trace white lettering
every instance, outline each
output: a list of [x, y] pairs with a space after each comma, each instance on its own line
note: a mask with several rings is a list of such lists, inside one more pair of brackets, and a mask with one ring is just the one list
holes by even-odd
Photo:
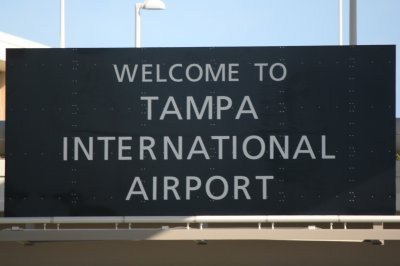
[[[130, 188], [128, 193], [126, 197], [126, 201], [130, 200], [131, 196], [134, 195], [142, 195], [144, 199], [145, 200], [149, 200], [149, 199], [144, 188], [142, 183], [140, 177], [136, 176], [133, 181]], [[135, 188], [137, 185], [139, 188], [138, 192], [137, 190], [136, 192]]]
[[158, 182], [157, 183], [157, 179], [158, 181], [157, 176], [153, 176], [153, 189], [152, 198], [153, 200], [157, 200], [157, 184]]
[[[239, 196], [239, 190], [241, 190], [245, 196], [246, 199], [248, 200], [252, 199], [251, 198], [247, 190], [247, 186], [248, 187], [250, 182], [248, 178], [245, 176], [234, 176], [234, 199], [237, 200], [238, 200]], [[239, 185], [239, 181], [243, 181], [245, 182], [241, 185]]]
[[[217, 119], [219, 120], [221, 119], [221, 115], [222, 111], [224, 111], [229, 110], [232, 106], [232, 102], [231, 98], [230, 98], [226, 96], [217, 96], [217, 104], [216, 102], [217, 107], [215, 108], [217, 108], [216, 113], [217, 111]], [[224, 105], [222, 104], [223, 102], [224, 100], [226, 104]]]
[[263, 71], [264, 67], [267, 67], [268, 65], [268, 63], [254, 63], [254, 66], [259, 67], [259, 81], [263, 81], [263, 77], [264, 73]]
[[264, 200], [268, 199], [267, 182], [268, 180], [272, 180], [275, 178], [272, 176], [256, 176], [255, 179], [258, 180], [262, 180], [262, 191], [263, 195], [262, 199]]
[[139, 65], [135, 64], [131, 73], [129, 70], [129, 66], [128, 64], [124, 64], [120, 73], [116, 64], [113, 64], [113, 65], [118, 82], [120, 83], [124, 81], [125, 73], [128, 77], [129, 82], [133, 82], [135, 78], [138, 67], [138, 66]]
[[[272, 80], [277, 81], [281, 81], [285, 79], [287, 74], [287, 70], [285, 65], [281, 63], [274, 63], [273, 65], [272, 63], [270, 70], [269, 69], [269, 74]], [[282, 76], [280, 77], [276, 77], [274, 74], [274, 70], [277, 66], [281, 68], [282, 70]]]
[[283, 159], [289, 159], [289, 138], [288, 136], [284, 136], [284, 150], [278, 140], [275, 136], [270, 136], [270, 159], [274, 159], [274, 156], [275, 152], [274, 147], [277, 147]]
[[[258, 118], [258, 116], [253, 105], [249, 96], [245, 96], [243, 99], [238, 112], [235, 118], [236, 120], [240, 119], [241, 115], [244, 114], [249, 114], [253, 115], [253, 118], [257, 120]], [[245, 109], [246, 102], [247, 104], [249, 109], [245, 110], [244, 107]]]
[[[310, 155], [312, 159], [316, 159], [315, 155], [313, 151], [309, 141], [307, 137], [308, 136], [302, 136], [300, 140], [293, 156], [293, 159], [297, 159], [298, 155], [301, 154], [310, 154]], [[306, 148], [307, 149], [302, 149], [303, 144], [305, 144]]]
[[[265, 153], [265, 144], [264, 140], [261, 137], [253, 135], [245, 138], [245, 139], [243, 142], [243, 147], [242, 147], [244, 155], [249, 159], [253, 160], [260, 159]], [[251, 140], [255, 140], [258, 141], [260, 148], [260, 149], [259, 153], [255, 155], [251, 155], [248, 150], [248, 144]]]
[[[164, 200], [168, 200], [168, 192], [171, 191], [175, 197], [176, 200], [180, 200], [180, 197], [176, 189], [178, 187], [179, 183], [179, 179], [173, 176], [165, 176], [164, 179], [164, 197], [163, 195]], [[169, 184], [170, 181], [172, 181], [172, 185]]]
[[[179, 120], [181, 120], [183, 119], [178, 107], [174, 99], [175, 98], [171, 96], [169, 97], [168, 97], [167, 101], [163, 109], [162, 113], [160, 117], [160, 120], [164, 120], [165, 116], [168, 115], [176, 115]], [[172, 106], [173, 110], [169, 110], [169, 107]]]
[[181, 78], [179, 79], [177, 78], [173, 75], [174, 69], [178, 67], [181, 68], [182, 68], [182, 64], [175, 64], [171, 66], [169, 70], [169, 75], [170, 79], [174, 81], [175, 82], [181, 82], [184, 80]]
[[66, 161], [68, 160], [68, 139], [67, 137], [63, 137], [63, 160]]
[[[139, 157], [141, 161], [142, 160], [145, 158], [144, 151], [147, 151], [149, 154], [152, 160], [156, 160], [156, 157], [152, 149], [153, 149], [154, 145], [155, 145], [155, 141], [153, 137], [145, 136], [141, 136], [139, 140], [140, 141], [139, 145], [140, 149], [140, 153]], [[145, 141], [149, 142], [148, 146], [147, 144], [146, 146]]]
[[[186, 77], [189, 81], [193, 82], [197, 82], [202, 79], [203, 75], [203, 70], [200, 65], [196, 64], [190, 64], [186, 69]], [[196, 77], [192, 77], [190, 74], [192, 68], [197, 68], [198, 72], [198, 76]]]
[[321, 146], [322, 159], [334, 159], [336, 158], [335, 155], [327, 155], [326, 152], [326, 136], [324, 135], [322, 135], [321, 139], [322, 145], [321, 143], [322, 148]]
[[218, 159], [223, 159], [223, 140], [228, 140], [231, 138], [228, 136], [211, 136], [211, 139], [219, 141], [218, 142]]
[[93, 137], [89, 137], [89, 146], [87, 150], [80, 138], [81, 137], [75, 137], [74, 140], [74, 160], [79, 160], [79, 158], [78, 154], [79, 148], [82, 150], [88, 161], [89, 160], [93, 160]]
[[237, 158], [237, 136], [233, 136], [232, 139], [232, 157], [235, 161]]
[[165, 79], [161, 79], [160, 74], [160, 66], [158, 63], [156, 66], [156, 81], [159, 82], [167, 82], [167, 79], [163, 78]]
[[233, 68], [238, 68], [239, 66], [239, 64], [237, 63], [232, 63], [234, 64], [229, 64], [228, 67], [228, 81], [232, 82], [236, 82], [239, 81], [239, 77], [234, 77], [235, 74], [236, 76], [239, 72], [239, 69], [235, 69]]
[[210, 74], [212, 78], [212, 81], [216, 82], [217, 81], [218, 81], [220, 75], [221, 77], [221, 81], [225, 82], [225, 64], [220, 64], [219, 66], [216, 75], [213, 69], [211, 64], [206, 64], [206, 78], [205, 78], [208, 83], [210, 80]]
[[[205, 186], [206, 190], [206, 193], [208, 197], [214, 200], [221, 200], [226, 197], [226, 196], [228, 193], [228, 183], [224, 177], [220, 176], [211, 176], [207, 181]], [[214, 195], [211, 191], [210, 186], [211, 188], [211, 183], [215, 181], [216, 180], [222, 181], [221, 182], [223, 186], [223, 189], [222, 193], [218, 196]]]
[[206, 96], [200, 111], [198, 109], [193, 97], [192, 96], [188, 96], [187, 98], [187, 102], [186, 109], [187, 115], [186, 113], [187, 120], [191, 120], [191, 110], [193, 109], [194, 112], [197, 119], [200, 120], [202, 119], [207, 109], [208, 111], [208, 119], [212, 119], [212, 96]]
[[[191, 198], [191, 192], [199, 190], [201, 186], [201, 179], [195, 176], [187, 176], [186, 179], [186, 200], [190, 200]], [[194, 181], [195, 185], [192, 186], [192, 181]]]
[[173, 153], [174, 154], [176, 159], [181, 160], [182, 160], [182, 151], [183, 153], [182, 147], [183, 141], [182, 136], [178, 136], [178, 148], [176, 148], [169, 137], [168, 136], [164, 136], [164, 151], [163, 149], [164, 156], [164, 160], [168, 160], [169, 158], [169, 149], [167, 148], [170, 148]]
[[[206, 160], [208, 160], [210, 159], [209, 154], [208, 154], [203, 141], [201, 137], [197, 135], [194, 141], [187, 157], [188, 160], [191, 160], [194, 154], [203, 154]], [[199, 144], [200, 149], [198, 151], [196, 148]]]
[[109, 141], [117, 139], [114, 137], [97, 137], [97, 140], [105, 142], [104, 143], [104, 160], [108, 160], [109, 158]]
[[142, 82], [152, 82], [152, 80], [150, 77], [149, 79], [145, 76], [150, 75], [152, 74], [152, 71], [151, 70], [147, 70], [147, 69], [152, 67], [152, 64], [143, 64], [142, 67]]
[[123, 151], [126, 150], [131, 150], [131, 146], [125, 146], [123, 145], [123, 141], [131, 141], [132, 139], [132, 137], [119, 137], [118, 140], [118, 160], [132, 160], [132, 157], [130, 156], [123, 156]]
[[147, 102], [147, 118], [148, 120], [152, 120], [152, 101], [157, 100], [159, 100], [159, 97], [155, 96], [142, 96], [141, 95], [140, 100], [146, 100]]

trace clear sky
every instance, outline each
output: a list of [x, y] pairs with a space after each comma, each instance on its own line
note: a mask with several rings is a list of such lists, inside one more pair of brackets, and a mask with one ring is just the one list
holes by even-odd
[[[338, 0], [164, 0], [168, 9], [161, 11], [142, 10], [142, 47], [250, 46], [330, 45], [338, 45]], [[66, 12], [66, 47], [132, 47], [134, 43], [134, 4], [143, 0], [65, 0]], [[55, 47], [59, 47], [59, 0], [0, 0], [0, 31], [8, 33]], [[400, 0], [358, 0], [358, 44], [395, 44], [400, 47]], [[345, 8], [345, 44], [348, 43], [348, 0], [343, 0]], [[396, 104], [396, 116], [400, 118], [400, 93], [397, 89]], [[396, 80], [400, 79], [400, 56], [397, 48], [397, 67]]]

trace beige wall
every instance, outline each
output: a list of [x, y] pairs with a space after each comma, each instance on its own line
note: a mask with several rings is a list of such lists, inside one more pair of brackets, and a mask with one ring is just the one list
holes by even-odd
[[0, 72], [0, 120], [5, 120], [5, 100], [6, 102], [5, 96], [6, 98], [5, 89], [5, 72]]
[[0, 242], [0, 265], [31, 265], [44, 266], [48, 265], [67, 266], [81, 265], [88, 266], [116, 266], [133, 265], [137, 266], [144, 265], [167, 265], [182, 266], [201, 265], [236, 266], [269, 265], [274, 266], [285, 265], [290, 266], [313, 265], [336, 266], [346, 265], [353, 266], [360, 265], [364, 266], [375, 265], [373, 266], [400, 265], [400, 242], [386, 242], [384, 246], [375, 246], [368, 243], [301, 242], [267, 241], [211, 241], [206, 245], [198, 245], [194, 242], [188, 241], [150, 241], [134, 242], [113, 241], [109, 242], [55, 242], [35, 243], [31, 246], [13, 242]]

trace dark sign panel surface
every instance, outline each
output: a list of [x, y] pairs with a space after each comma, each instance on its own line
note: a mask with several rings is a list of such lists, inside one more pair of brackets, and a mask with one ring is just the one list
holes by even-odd
[[316, 214], [393, 214], [395, 210], [395, 46], [326, 47], [169, 48], [130, 49], [7, 49], [6, 197], [5, 214], [10, 217], [33, 216], [130, 216]]

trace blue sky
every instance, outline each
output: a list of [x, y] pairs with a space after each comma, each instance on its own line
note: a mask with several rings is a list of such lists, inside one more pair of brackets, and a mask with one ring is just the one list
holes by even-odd
[[[338, 0], [191, 0], [164, 0], [168, 9], [161, 11], [142, 10], [142, 47], [185, 47], [208, 46], [279, 46], [302, 45], [338, 45]], [[134, 4], [142, 0], [65, 0], [66, 10], [66, 47], [130, 47], [134, 45]], [[0, 31], [15, 35], [55, 47], [59, 47], [59, 0], [0, 0]], [[393, 44], [400, 45], [400, 0], [358, 0], [358, 44]], [[397, 93], [396, 100], [397, 104], [396, 116], [400, 118], [400, 93]], [[397, 47], [397, 81], [400, 77], [400, 58]], [[347, 19], [346, 18], [344, 44], [348, 43]], [[348, 14], [348, 0], [343, 0], [345, 8], [345, 19]]]

